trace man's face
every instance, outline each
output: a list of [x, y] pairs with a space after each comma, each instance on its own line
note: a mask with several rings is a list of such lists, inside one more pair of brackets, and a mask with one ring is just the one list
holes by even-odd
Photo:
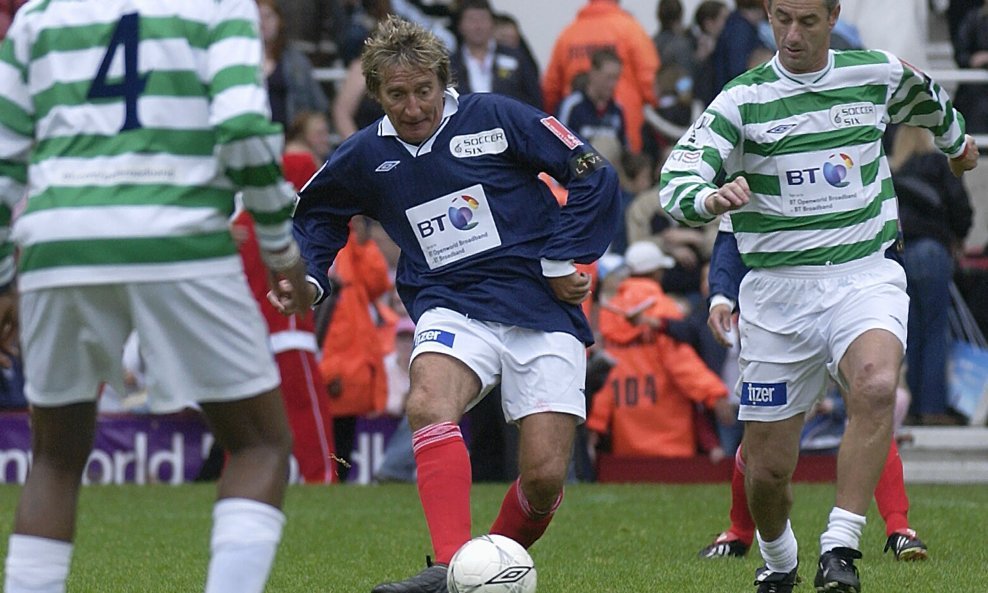
[[429, 138], [438, 127], [442, 119], [444, 100], [444, 89], [437, 74], [430, 70], [395, 67], [384, 75], [378, 98], [385, 112], [402, 140], [411, 144], [418, 144]]
[[840, 12], [840, 4], [836, 6], [833, 12], [828, 12], [823, 0], [766, 0], [766, 7], [779, 51], [779, 59], [786, 69], [794, 73], [806, 73], [821, 70], [827, 63], [831, 31], [836, 23]]
[[587, 86], [588, 92], [595, 98], [608, 98], [612, 97], [621, 74], [621, 63], [610, 61], [606, 61], [602, 63], [600, 68], [592, 68], [588, 71]]
[[464, 11], [460, 19], [459, 29], [466, 45], [471, 46], [482, 46], [488, 44], [494, 35], [494, 22], [492, 14], [486, 10], [478, 8], [469, 8]]

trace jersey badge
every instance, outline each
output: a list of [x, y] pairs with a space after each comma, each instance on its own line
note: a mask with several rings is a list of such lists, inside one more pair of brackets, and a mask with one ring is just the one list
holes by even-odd
[[390, 161], [385, 161], [378, 165], [374, 172], [385, 172], [389, 171], [393, 169], [401, 163], [397, 160], [388, 160]]
[[570, 149], [583, 145], [582, 141], [564, 125], [553, 116], [551, 116], [540, 120], [543, 125], [550, 131], [565, 145]]

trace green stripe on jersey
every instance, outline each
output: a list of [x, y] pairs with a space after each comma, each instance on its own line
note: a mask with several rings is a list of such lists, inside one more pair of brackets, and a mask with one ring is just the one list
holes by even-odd
[[834, 56], [834, 67], [838, 68], [882, 64], [888, 64], [888, 56], [882, 52], [873, 50], [854, 50], [852, 51], [835, 51]]
[[22, 185], [27, 183], [27, 168], [24, 163], [6, 160], [0, 160], [0, 177], [5, 177], [10, 178]]
[[[97, 105], [123, 103], [123, 98], [119, 96], [88, 99], [87, 94], [93, 82], [89, 80], [70, 83], [57, 83], [34, 95], [36, 117], [40, 119], [46, 116], [54, 107], [71, 107], [91, 103]], [[155, 71], [148, 73], [142, 97], [200, 97], [205, 101], [208, 97], [207, 87], [198, 78], [195, 72], [187, 71]], [[107, 78], [108, 84], [119, 83], [120, 79]]]
[[284, 208], [271, 212], [264, 212], [252, 211], [251, 213], [255, 221], [258, 225], [267, 226], [278, 224], [290, 219], [295, 207], [293, 202]]
[[79, 266], [98, 266], [140, 264], [154, 264], [211, 259], [237, 254], [236, 246], [229, 231], [224, 231], [207, 234], [172, 237], [124, 238], [120, 239], [88, 239], [64, 241], [52, 241], [28, 246], [23, 249], [19, 261], [19, 270], [24, 273], [60, 267]]
[[744, 151], [749, 154], [767, 157], [834, 149], [846, 146], [866, 145], [880, 140], [883, 134], [881, 129], [873, 127], [855, 127], [842, 130], [817, 132], [790, 136], [773, 143], [759, 143], [745, 139], [744, 144]]
[[211, 130], [185, 130], [141, 128], [124, 132], [111, 137], [92, 135], [64, 136], [45, 139], [39, 142], [33, 154], [32, 163], [39, 163], [52, 158], [90, 158], [125, 155], [138, 152], [143, 154], [158, 153], [194, 157], [211, 157], [214, 149], [215, 136]]
[[50, 187], [41, 193], [30, 196], [25, 213], [29, 213], [58, 208], [81, 208], [111, 206], [137, 206], [153, 208], [160, 206], [170, 206], [192, 208], [213, 208], [228, 217], [232, 216], [234, 208], [233, 191], [228, 189], [201, 187], [178, 186], [158, 184], [124, 185], [107, 187], [95, 186], [67, 187]]
[[762, 103], [746, 103], [738, 106], [742, 121], [746, 124], [762, 124], [786, 119], [796, 115], [826, 110], [836, 105], [866, 101], [876, 104], [882, 104], [888, 90], [887, 85], [865, 85], [801, 94], [796, 101], [790, 96]]
[[888, 220], [884, 225], [880, 232], [876, 237], [859, 242], [835, 246], [814, 248], [798, 251], [770, 252], [759, 252], [742, 254], [742, 259], [747, 266], [753, 268], [770, 268], [782, 266], [819, 265], [823, 262], [828, 262], [832, 264], [840, 264], [860, 259], [878, 251], [882, 245], [897, 238], [898, 225], [896, 220]]
[[[75, 51], [107, 46], [118, 21], [114, 20], [106, 23], [73, 26], [51, 27], [40, 31], [31, 49], [31, 59], [36, 60], [52, 52]], [[204, 23], [178, 17], [157, 17], [141, 16], [140, 21], [140, 41], [174, 39], [189, 43], [192, 48], [205, 49], [209, 46], [210, 34], [208, 26]], [[244, 37], [252, 35], [249, 21], [230, 21], [230, 27], [222, 27], [223, 31], [218, 38], [233, 37]]]

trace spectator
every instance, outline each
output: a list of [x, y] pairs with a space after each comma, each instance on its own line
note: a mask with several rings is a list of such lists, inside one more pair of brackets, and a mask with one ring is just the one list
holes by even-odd
[[[33, 3], [17, 15], [0, 50], [5, 67], [0, 68], [0, 221], [0, 254], [0, 347], [8, 353], [19, 335], [24, 351], [25, 394], [31, 405], [32, 464], [17, 507], [4, 570], [4, 592], [64, 591], [73, 552], [81, 479], [96, 437], [97, 395], [102, 382], [119, 382], [124, 341], [136, 329], [147, 361], [150, 408], [157, 413], [175, 411], [197, 401], [230, 456], [214, 507], [205, 593], [262, 593], [286, 522], [282, 510], [292, 440], [282, 402], [277, 369], [268, 350], [263, 320], [249, 292], [227, 223], [236, 191], [242, 191], [245, 207], [257, 217], [262, 261], [285, 289], [307, 282], [291, 228], [290, 213], [294, 199], [280, 173], [281, 129], [270, 122], [260, 67], [263, 50], [257, 35], [259, 10], [252, 0], [176, 1], [136, 0], [127, 2]], [[10, 229], [13, 207], [27, 194], [27, 207]], [[48, 51], [70, 39], [73, 51]], [[305, 311], [312, 301], [302, 294], [295, 304]]]
[[637, 152], [642, 149], [641, 126], [644, 120], [642, 111], [645, 104], [655, 105], [654, 80], [660, 64], [659, 57], [651, 40], [637, 21], [619, 6], [618, 0], [588, 0], [571, 24], [565, 28], [556, 41], [543, 80], [543, 97], [547, 111], [557, 114], [561, 100], [572, 90], [574, 76], [590, 69], [590, 57], [599, 49], [610, 49], [616, 53], [624, 66], [615, 90], [616, 101], [623, 107], [630, 150]]
[[266, 298], [270, 287], [263, 263], [254, 220], [250, 213], [244, 210], [234, 218], [233, 229], [249, 286], [265, 320], [268, 331], [268, 344], [279, 370], [283, 402], [293, 437], [293, 454], [298, 464], [301, 480], [306, 483], [327, 484], [334, 481], [334, 445], [329, 400], [326, 396], [326, 385], [320, 374], [316, 357], [319, 350], [314, 331], [314, 314], [287, 316], [280, 314]]
[[494, 37], [498, 44], [518, 51], [529, 64], [531, 70], [539, 74], [539, 66], [528, 42], [523, 34], [517, 21], [512, 15], [505, 13], [496, 13], [494, 17], [495, 21]]
[[759, 36], [759, 27], [766, 19], [763, 0], [737, 0], [735, 10], [728, 16], [713, 52], [709, 57], [712, 68], [712, 94], [698, 96], [705, 104], [709, 104], [717, 93], [730, 81], [748, 69], [750, 55], [756, 48], [765, 47]]
[[[338, 287], [329, 306], [332, 310], [323, 342], [319, 368], [329, 396], [337, 456], [347, 460], [353, 450], [357, 416], [384, 411], [387, 399], [387, 378], [384, 362], [384, 355], [378, 334], [380, 318], [376, 302], [391, 289], [391, 282], [386, 262], [375, 242], [370, 239], [368, 222], [359, 217], [351, 222], [352, 230], [347, 244], [340, 252], [330, 271]], [[349, 469], [344, 465], [338, 470], [341, 481], [346, 481]]]
[[600, 312], [600, 327], [606, 350], [616, 361], [604, 388], [595, 395], [586, 427], [591, 431], [590, 442], [591, 450], [602, 434], [609, 434], [611, 451], [617, 455], [667, 457], [691, 457], [697, 454], [693, 402], [720, 409], [730, 418], [733, 412], [726, 400], [728, 391], [716, 374], [707, 369], [691, 346], [664, 335], [670, 321], [683, 319], [682, 309], [661, 289], [661, 275], [675, 263], [653, 243], [646, 241], [632, 244], [624, 256], [631, 275], [621, 282], [614, 297], [608, 300]]
[[[954, 45], [954, 59], [960, 68], [988, 70], [988, 0], [981, 7], [970, 11], [960, 25]], [[955, 106], [965, 117], [967, 128], [971, 133], [981, 134], [988, 133], [988, 103], [985, 99], [988, 94], [988, 84], [966, 83], [958, 85], [955, 100]]]
[[721, 33], [731, 12], [726, 3], [719, 0], [705, 0], [698, 5], [694, 15], [694, 24], [692, 30], [696, 43], [695, 67], [692, 73], [694, 84], [694, 95], [706, 104], [717, 93], [714, 89], [714, 66], [712, 62], [712, 56]]
[[261, 32], [264, 45], [263, 71], [269, 96], [272, 120], [287, 127], [300, 111], [328, 112], [329, 102], [321, 86], [314, 78], [311, 64], [306, 56], [299, 50], [289, 45], [284, 33], [281, 9], [277, 0], [256, 0], [261, 20]]
[[463, 0], [460, 4], [457, 23], [460, 40], [459, 50], [451, 56], [454, 77], [462, 93], [477, 92], [494, 92], [513, 97], [537, 108], [542, 109], [542, 97], [537, 71], [531, 68], [528, 61], [516, 50], [497, 43], [494, 37], [494, 15], [487, 0]]
[[664, 68], [674, 64], [679, 66], [691, 75], [695, 71], [696, 50], [696, 42], [683, 22], [683, 7], [680, 0], [660, 0], [657, 6], [657, 18], [659, 22], [659, 30], [653, 40], [660, 57], [660, 62]]
[[279, 0], [283, 19], [285, 37], [307, 55], [313, 63], [322, 66], [330, 66], [339, 56], [339, 44], [347, 21], [344, 5], [348, 0]]
[[316, 171], [329, 155], [330, 147], [330, 140], [327, 119], [324, 113], [306, 111], [298, 114], [293, 121], [291, 126], [287, 129], [285, 149], [283, 156], [283, 169], [286, 179], [299, 191], [304, 184]]
[[600, 138], [611, 138], [623, 147], [627, 147], [628, 143], [623, 108], [615, 101], [614, 92], [622, 71], [622, 61], [612, 49], [595, 50], [591, 57], [591, 66], [587, 74], [585, 86], [566, 97], [559, 106], [558, 113], [559, 121], [593, 143]]
[[948, 413], [947, 360], [949, 349], [949, 329], [948, 312], [951, 306], [950, 287], [953, 276], [955, 254], [961, 253], [964, 240], [972, 224], [973, 214], [969, 198], [963, 183], [951, 174], [946, 158], [935, 148], [932, 135], [924, 129], [901, 126], [896, 129], [889, 161], [899, 206], [899, 214], [904, 243], [903, 260], [909, 297], [908, 333], [906, 353], [906, 380], [912, 395], [910, 415], [921, 424], [962, 424], [960, 417]]
[[375, 474], [375, 480], [382, 482], [416, 482], [416, 472], [411, 429], [404, 411], [410, 385], [409, 369], [414, 337], [415, 323], [406, 316], [399, 319], [395, 327], [396, 337], [394, 351], [386, 356], [385, 363], [388, 380], [388, 396], [386, 410], [389, 415], [400, 418], [399, 424], [391, 436], [385, 448], [382, 461]]

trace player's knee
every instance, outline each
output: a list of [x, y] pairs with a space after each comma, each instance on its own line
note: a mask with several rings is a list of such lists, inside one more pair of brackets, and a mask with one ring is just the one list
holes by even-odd
[[860, 414], [880, 418], [888, 416], [894, 407], [899, 376], [895, 369], [865, 369], [851, 386], [848, 406], [850, 415]]
[[559, 496], [565, 482], [566, 472], [565, 467], [561, 470], [545, 463], [545, 465], [524, 471], [521, 476], [521, 486], [532, 506], [537, 509], [546, 509], [551, 507]]

